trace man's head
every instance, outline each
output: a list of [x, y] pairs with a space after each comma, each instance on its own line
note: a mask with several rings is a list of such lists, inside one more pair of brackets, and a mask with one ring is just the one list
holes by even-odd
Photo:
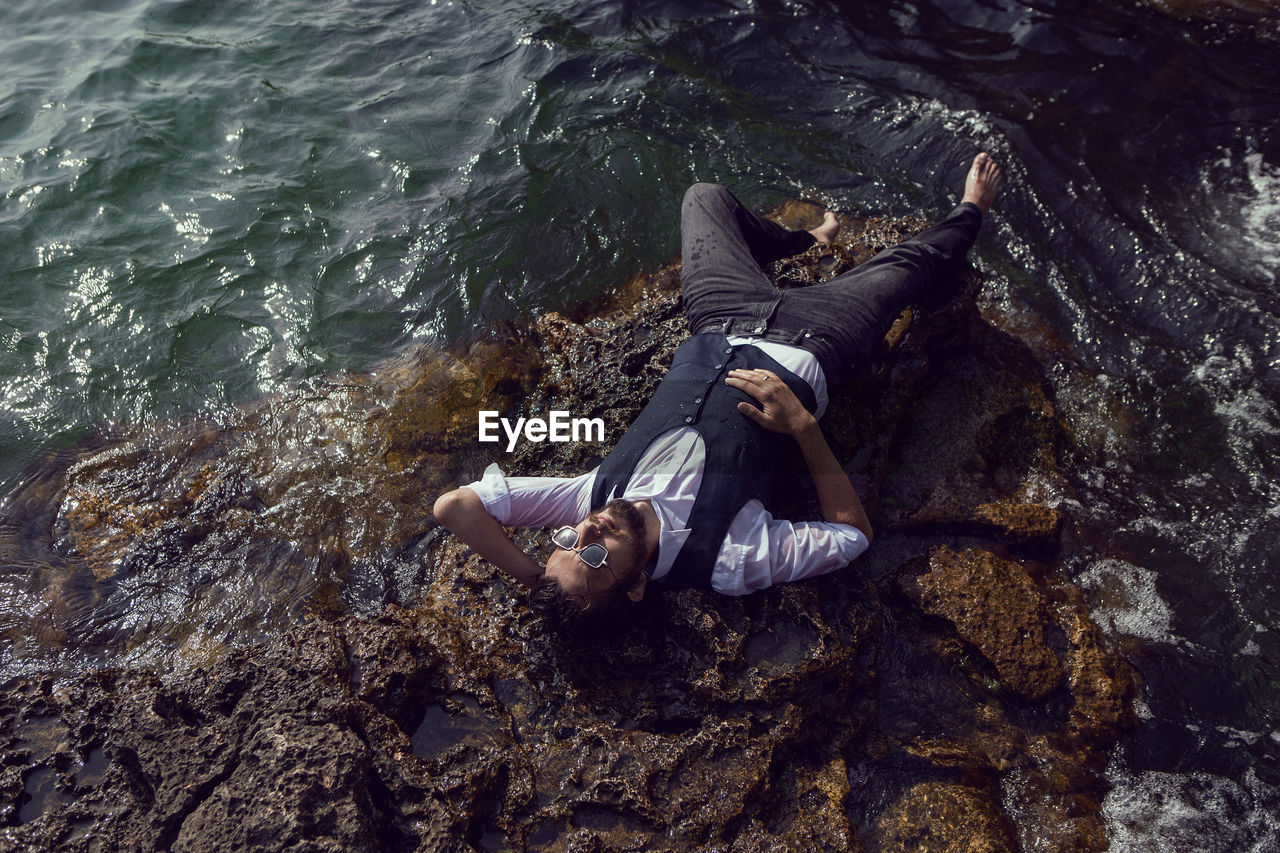
[[[606, 621], [628, 603], [641, 601], [648, 576], [643, 572], [652, 556], [645, 515], [635, 503], [625, 500], [614, 500], [572, 527], [577, 539], [571, 546], [567, 532], [547, 560], [545, 571], [529, 598], [533, 608], [570, 628]], [[602, 565], [594, 566], [599, 549], [583, 550], [593, 545], [603, 546], [606, 553]]]

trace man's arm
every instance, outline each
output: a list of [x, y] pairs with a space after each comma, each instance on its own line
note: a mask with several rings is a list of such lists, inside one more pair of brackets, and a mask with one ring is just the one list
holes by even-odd
[[770, 430], [791, 435], [797, 441], [816, 488], [824, 520], [848, 525], [857, 528], [871, 541], [873, 537], [872, 527], [854, 487], [825, 440], [817, 421], [785, 383], [769, 370], [733, 370], [728, 374], [727, 383], [744, 391], [762, 403], [763, 410], [743, 401], [738, 407], [740, 412]]
[[434, 517], [481, 556], [526, 586], [532, 587], [544, 568], [512, 542], [502, 525], [488, 513], [476, 492], [466, 486], [446, 493], [437, 499], [433, 508]]

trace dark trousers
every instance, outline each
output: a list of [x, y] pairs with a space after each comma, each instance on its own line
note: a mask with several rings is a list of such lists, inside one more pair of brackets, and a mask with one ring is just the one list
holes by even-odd
[[763, 270], [770, 262], [804, 251], [816, 241], [807, 231], [790, 231], [746, 209], [725, 187], [699, 182], [686, 191], [682, 209], [682, 294], [692, 332], [723, 331], [726, 335], [749, 334], [800, 346], [816, 354], [831, 388], [837, 387], [867, 360], [901, 311], [938, 287], [946, 287], [973, 243], [983, 216], [975, 204], [962, 202], [945, 220], [831, 280], [806, 288], [779, 290]]

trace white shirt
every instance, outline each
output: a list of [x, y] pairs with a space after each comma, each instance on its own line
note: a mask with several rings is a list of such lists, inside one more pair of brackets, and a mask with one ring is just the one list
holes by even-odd
[[[724, 594], [743, 595], [775, 584], [823, 574], [845, 566], [869, 547], [865, 534], [852, 526], [830, 522], [792, 522], [775, 519], [757, 499], [743, 505], [729, 526], [712, 570], [711, 587]], [[690, 532], [686, 525], [700, 487], [705, 461], [705, 448], [701, 434], [691, 427], [677, 427], [658, 436], [646, 449], [622, 494], [607, 497], [650, 501], [660, 521], [658, 556], [652, 579], [661, 580], [667, 573]], [[531, 477], [506, 477], [495, 463], [487, 468], [481, 480], [468, 485], [480, 498], [487, 512], [504, 526], [559, 526], [576, 524], [597, 508], [590, 505], [597, 469], [573, 478]], [[819, 416], [827, 403], [825, 379], [815, 357], [803, 349], [735, 335], [730, 344], [753, 343], [811, 385], [819, 399]]]

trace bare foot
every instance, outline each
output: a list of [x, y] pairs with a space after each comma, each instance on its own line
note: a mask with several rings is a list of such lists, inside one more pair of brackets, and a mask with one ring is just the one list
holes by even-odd
[[978, 206], [984, 215], [989, 211], [1001, 182], [1001, 170], [995, 162], [986, 152], [981, 152], [974, 159], [966, 179], [965, 190], [962, 202], [971, 202]]
[[823, 224], [809, 232], [814, 236], [818, 243], [829, 243], [833, 241], [839, 232], [840, 226], [835, 214], [831, 211], [825, 211]]

